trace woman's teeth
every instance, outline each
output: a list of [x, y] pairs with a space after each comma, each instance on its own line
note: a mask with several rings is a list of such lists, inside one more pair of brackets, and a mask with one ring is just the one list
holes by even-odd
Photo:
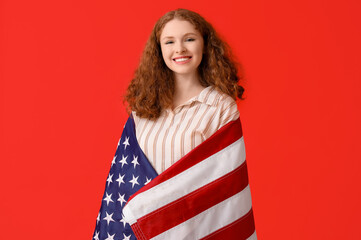
[[174, 60], [174, 61], [179, 62], [185, 61], [189, 59], [190, 59], [190, 57], [188, 58], [179, 58]]

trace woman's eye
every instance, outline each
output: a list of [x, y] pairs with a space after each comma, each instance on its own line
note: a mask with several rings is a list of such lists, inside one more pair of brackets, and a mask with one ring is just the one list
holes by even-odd
[[173, 41], [168, 41], [164, 44], [169, 44], [173, 43]]
[[188, 39], [185, 40], [187, 41], [192, 41], [196, 40], [192, 38], [188, 38]]

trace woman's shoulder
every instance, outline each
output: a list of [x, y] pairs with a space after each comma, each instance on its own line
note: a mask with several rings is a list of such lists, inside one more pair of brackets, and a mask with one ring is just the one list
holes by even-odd
[[213, 98], [213, 105], [219, 108], [226, 109], [230, 108], [235, 107], [237, 108], [237, 104], [235, 100], [229, 95], [225, 93], [220, 90], [216, 89], [215, 87], [211, 87], [210, 89], [211, 93], [211, 98]]
[[133, 118], [135, 126], [137, 126], [140, 120], [140, 117], [137, 116], [136, 112], [132, 110], [131, 112], [131, 116], [129, 117]]
[[164, 117], [165, 116], [166, 116], [165, 112], [162, 112], [160, 116], [161, 117], [159, 117], [155, 119], [150, 119], [143, 117], [139, 117], [141, 116], [137, 115], [136, 111], [131, 110], [131, 117], [133, 118], [135, 126], [138, 127], [136, 126], [142, 125], [142, 126], [147, 124], [151, 122], [153, 123], [157, 123], [161, 121]]
[[236, 100], [235, 100], [229, 95], [219, 90], [215, 89], [218, 95], [218, 104], [217, 106], [219, 114], [220, 119], [220, 126], [222, 126], [229, 122], [230, 121], [235, 120], [240, 117], [238, 116], [240, 115], [238, 109]]
[[205, 103], [211, 105], [204, 109], [208, 109], [206, 116], [203, 121], [204, 121], [206, 127], [204, 132], [201, 133], [207, 138], [213, 134], [219, 129], [231, 121], [237, 120], [239, 117], [239, 113], [236, 101], [232, 97], [225, 93], [219, 90], [214, 87], [209, 88], [208, 96], [209, 96]]

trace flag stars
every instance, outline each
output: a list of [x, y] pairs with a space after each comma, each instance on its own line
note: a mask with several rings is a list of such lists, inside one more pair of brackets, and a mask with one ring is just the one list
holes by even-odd
[[124, 238], [122, 239], [125, 240], [130, 240], [131, 234], [128, 236], [127, 236], [123, 233]]
[[104, 240], [114, 240], [114, 238], [115, 234], [111, 235], [108, 233], [107, 232], [108, 237]]
[[112, 215], [115, 213], [113, 213], [109, 215], [106, 211], [106, 217], [105, 217], [102, 219], [107, 221], [107, 224], [108, 226], [111, 221], [116, 222], [112, 219]]
[[111, 166], [112, 167], [115, 163], [116, 165], [116, 161], [115, 161], [117, 157], [117, 155], [115, 155], [112, 161]]
[[101, 211], [98, 214], [96, 221], [96, 231], [94, 232], [92, 240], [131, 240], [136, 236], [131, 232], [129, 232], [130, 227], [125, 216], [122, 213], [123, 207], [127, 204], [129, 196], [133, 194], [138, 188], [151, 182], [154, 177], [152, 172], [147, 169], [148, 165], [144, 165], [143, 159], [144, 155], [139, 155], [139, 147], [136, 143], [135, 135], [131, 134], [128, 137], [125, 131], [123, 134], [118, 140], [117, 150], [111, 161], [111, 168], [106, 179], [106, 189], [102, 201]]
[[93, 238], [95, 240], [99, 240], [99, 232], [96, 231]]
[[124, 218], [124, 216], [122, 213], [122, 219], [119, 221], [122, 222], [124, 227], [125, 227], [127, 223]]
[[120, 173], [118, 179], [115, 180], [118, 182], [120, 188], [121, 183], [122, 183], [126, 184], [125, 183], [123, 179], [125, 175], [125, 173], [122, 177], [121, 175]]
[[146, 182], [143, 184], [146, 185], [153, 179], [149, 178], [149, 180], [147, 176], [146, 178]]
[[132, 189], [136, 183], [138, 186], [139, 184], [137, 179], [139, 178], [139, 176], [135, 178], [133, 173], [133, 177], [132, 180], [128, 181], [131, 183], [132, 183]]
[[114, 202], [111, 198], [112, 194], [112, 192], [109, 196], [108, 193], [106, 193], [106, 196], [103, 200], [107, 202], [107, 207], [109, 203], [110, 202]]
[[100, 213], [99, 211], [96, 221], [97, 219], [97, 225], [100, 220]]
[[122, 159], [118, 162], [122, 164], [122, 169], [124, 165], [124, 164], [128, 164], [126, 160], [128, 156], [124, 157], [124, 155], [122, 155]]
[[133, 155], [133, 159], [131, 163], [134, 165], [134, 170], [137, 164], [138, 165], [139, 165], [138, 160], [138, 156]]
[[113, 174], [110, 175], [110, 173], [107, 180], [108, 184], [109, 187], [109, 185], [112, 181]]
[[123, 203], [126, 203], [126, 200], [124, 198], [125, 194], [121, 195], [122, 194], [118, 193], [119, 194], [119, 198], [116, 200], [120, 202], [120, 203], [122, 207]]
[[125, 141], [123, 142], [124, 148], [125, 151], [128, 145], [129, 146], [130, 146], [129, 141], [129, 137], [126, 137]]

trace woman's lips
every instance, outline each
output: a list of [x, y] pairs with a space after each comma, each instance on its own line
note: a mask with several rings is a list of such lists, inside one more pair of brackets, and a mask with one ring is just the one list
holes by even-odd
[[173, 59], [173, 61], [177, 64], [184, 64], [189, 62], [189, 60], [190, 62], [192, 57], [190, 56], [181, 56], [183, 57], [178, 57]]

